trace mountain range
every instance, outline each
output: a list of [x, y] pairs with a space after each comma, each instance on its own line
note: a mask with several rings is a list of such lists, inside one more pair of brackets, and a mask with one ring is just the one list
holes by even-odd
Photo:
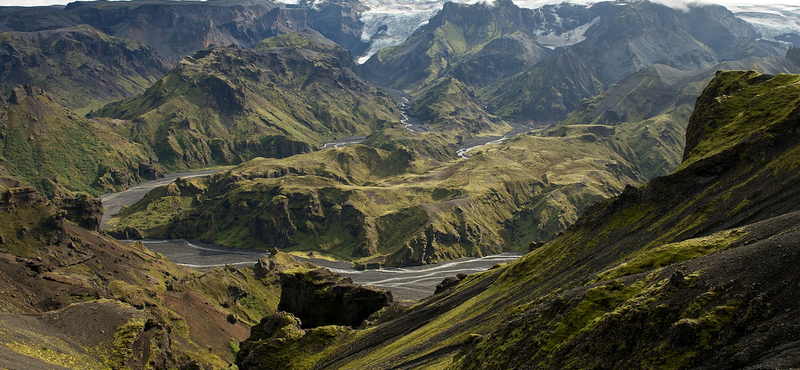
[[[800, 8], [698, 5], [675, 8], [646, 1], [545, 5], [531, 10], [509, 0], [486, 3], [332, 0], [285, 4], [253, 0], [149, 1], [76, 2], [63, 7], [0, 7], [0, 253], [3, 312], [0, 316], [0, 368], [64, 368], [241, 368], [486, 368], [720, 368], [795, 367], [795, 297], [791, 288], [796, 245], [797, 84], [800, 71], [800, 30], [790, 20], [800, 18]], [[362, 268], [415, 266], [505, 251], [528, 252], [517, 261], [482, 273], [447, 278], [433, 296], [416, 303], [392, 302], [391, 293], [355, 284], [283, 252], [348, 261]], [[271, 258], [244, 269], [220, 268], [201, 274], [173, 264], [137, 243], [122, 243], [111, 237], [200, 240], [224, 246], [271, 250]], [[181, 179], [154, 190], [110, 219], [111, 229], [99, 230], [103, 204], [92, 196], [123, 190], [166, 172], [220, 168], [210, 177]], [[93, 322], [100, 311], [110, 320]]]

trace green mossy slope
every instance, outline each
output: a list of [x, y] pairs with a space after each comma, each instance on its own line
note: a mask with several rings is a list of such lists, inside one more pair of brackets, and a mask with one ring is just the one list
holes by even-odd
[[[797, 173], [798, 143], [797, 97], [798, 76], [767, 76], [752, 72], [720, 72], [699, 99], [688, 132], [708, 135], [686, 150], [688, 162], [671, 175], [659, 177], [638, 188], [628, 187], [620, 196], [591, 206], [562, 236], [506, 266], [466, 278], [453, 292], [428, 298], [393, 321], [345, 336], [322, 351], [294, 353], [306, 367], [345, 368], [524, 368], [528, 367], [551, 368], [690, 368], [713, 364], [722, 368], [797, 366], [790, 353], [798, 346], [795, 339], [798, 302], [795, 291], [784, 287], [797, 279], [800, 183]], [[781, 105], [787, 114], [762, 115], [766, 106]], [[691, 160], [697, 149], [707, 147], [699, 159]], [[737, 121], [738, 117], [760, 117], [758, 121]], [[734, 134], [724, 129], [729, 124], [741, 129]], [[729, 121], [712, 112], [726, 112]]]
[[531, 67], [537, 62], [549, 56], [550, 50], [533, 41], [533, 13], [526, 9], [521, 9], [509, 1], [499, 1], [494, 4], [480, 3], [469, 5], [446, 3], [441, 11], [404, 43], [381, 50], [363, 65], [364, 74], [371, 81], [410, 92], [419, 90], [441, 77], [452, 76], [467, 83], [482, 86]]
[[114, 221], [118, 227], [136, 226], [152, 237], [182, 237], [199, 238], [228, 246], [312, 251], [360, 261], [376, 261], [391, 265], [417, 265], [468, 256], [481, 256], [506, 250], [524, 250], [531, 240], [547, 241], [562, 231], [593, 203], [619, 193], [627, 184], [644, 182], [636, 165], [628, 162], [616, 152], [617, 140], [580, 133], [560, 137], [519, 135], [503, 143], [473, 151], [469, 160], [436, 161], [406, 146], [390, 152], [359, 145], [323, 151], [282, 159], [254, 159], [226, 173], [152, 191], [143, 201], [122, 211]]
[[178, 67], [138, 97], [109, 105], [93, 113], [94, 117], [107, 117], [120, 120], [118, 130], [123, 135], [152, 147], [163, 165], [173, 169], [202, 167], [217, 164], [235, 164], [254, 157], [284, 157], [309, 151], [339, 137], [367, 135], [386, 124], [400, 120], [395, 101], [363, 81], [351, 70], [353, 66], [346, 52], [334, 45], [324, 44], [294, 35], [264, 41], [253, 50], [215, 47], [203, 50], [181, 61]]
[[10, 188], [3, 191], [0, 200], [0, 288], [4, 293], [0, 299], [0, 343], [3, 347], [2, 367], [31, 369], [186, 368], [192, 366], [227, 368], [234, 358], [231, 346], [249, 336], [249, 326], [277, 308], [280, 291], [276, 274], [257, 274], [255, 268], [219, 268], [203, 274], [172, 264], [161, 255], [148, 250], [140, 243], [124, 244], [97, 232], [84, 229], [73, 223], [74, 215], [100, 218], [94, 209], [79, 207], [68, 212], [49, 202], [29, 188]]
[[79, 191], [95, 194], [119, 190], [147, 178], [155, 178], [160, 169], [152, 163], [157, 162], [154, 154], [147, 147], [124, 139], [106, 126], [75, 115], [53, 100], [52, 96], [36, 87], [19, 86], [13, 90], [8, 102], [0, 106], [0, 165], [6, 175], [30, 184], [46, 195], [51, 197], [59, 193]]

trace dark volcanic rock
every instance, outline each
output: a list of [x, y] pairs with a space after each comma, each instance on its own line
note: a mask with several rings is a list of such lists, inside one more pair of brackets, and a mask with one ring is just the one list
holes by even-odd
[[461, 282], [468, 275], [462, 273], [458, 273], [455, 277], [451, 276], [445, 278], [437, 285], [435, 290], [434, 295], [442, 293], [447, 291], [454, 287], [458, 286]]
[[146, 238], [146, 235], [142, 231], [135, 227], [129, 226], [119, 229], [115, 229], [107, 231], [107, 234], [119, 240], [142, 239]]
[[390, 304], [393, 300], [391, 292], [386, 290], [353, 284], [351, 279], [337, 275], [326, 269], [318, 269], [307, 272], [298, 272], [294, 274], [286, 274], [281, 276], [282, 289], [279, 310], [290, 312], [302, 320], [302, 327], [310, 328], [327, 325], [337, 325], [357, 327], [373, 313]]
[[40, 196], [33, 187], [22, 187], [20, 188], [12, 188], [5, 191], [0, 197], [0, 209], [5, 210], [11, 210], [18, 206], [26, 206], [37, 202], [41, 202], [44, 198]]
[[71, 221], [86, 229], [99, 232], [101, 220], [103, 215], [103, 208], [102, 201], [88, 195], [84, 194], [74, 197], [58, 197], [53, 200], [55, 205], [66, 212], [66, 218]]

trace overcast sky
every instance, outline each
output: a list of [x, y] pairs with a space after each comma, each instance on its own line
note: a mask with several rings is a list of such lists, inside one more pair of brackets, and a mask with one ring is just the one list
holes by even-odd
[[[713, 3], [725, 5], [741, 5], [772, 4], [780, 4], [800, 6], [800, 0], [702, 0], [701, 3]], [[64, 5], [72, 1], [66, 0], [0, 0], [0, 6], [31, 6], [54, 5]], [[550, 1], [546, 0], [523, 0], [514, 2], [520, 5], [527, 3], [531, 5], [540, 4], [559, 3], [565, 0], [554, 0]], [[654, 0], [653, 1], [673, 6], [687, 3], [683, 0]], [[569, 2], [585, 3], [588, 2], [599, 2], [597, 1], [577, 0], [579, 1], [566, 1]], [[283, 2], [297, 2], [289, 0]], [[466, 0], [461, 2], [475, 2]]]

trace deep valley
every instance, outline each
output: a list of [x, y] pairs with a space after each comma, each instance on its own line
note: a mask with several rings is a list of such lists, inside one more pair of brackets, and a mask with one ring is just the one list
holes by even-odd
[[45, 369], [748, 369], [800, 367], [797, 273], [800, 190], [800, 7], [772, 5], [729, 6], [698, 4], [672, 7], [647, 0], [539, 5], [509, 0], [449, 2], [440, 1], [304, 0], [290, 4], [261, 0], [73, 2], [65, 5], [0, 8], [0, 369]]

